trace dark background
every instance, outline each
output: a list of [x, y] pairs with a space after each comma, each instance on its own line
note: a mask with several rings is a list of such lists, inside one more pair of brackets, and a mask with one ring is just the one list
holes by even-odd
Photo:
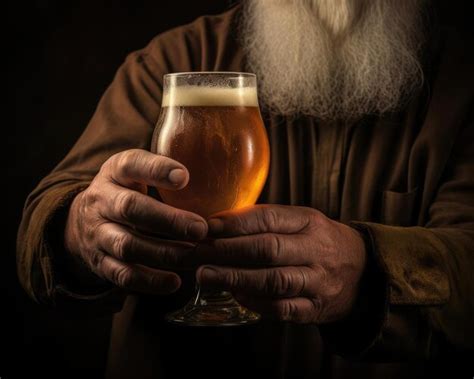
[[[8, 84], [6, 116], [12, 111], [12, 117], [4, 117], [2, 130], [7, 134], [3, 144], [7, 174], [4, 186], [8, 190], [4, 202], [7, 211], [1, 221], [7, 237], [2, 250], [2, 293], [5, 301], [0, 303], [2, 319], [2, 346], [5, 351], [0, 358], [0, 378], [43, 377], [49, 378], [100, 377], [103, 372], [108, 343], [110, 318], [90, 319], [61, 314], [38, 306], [26, 297], [17, 280], [15, 266], [15, 239], [23, 204], [27, 195], [35, 186], [64, 156], [87, 124], [100, 97], [127, 53], [145, 46], [149, 40], [162, 31], [190, 21], [203, 14], [218, 13], [228, 8], [231, 2], [227, 0], [174, 0], [170, 1], [148, 0], [110, 0], [82, 1], [39, 0], [8, 2], [6, 41], [3, 49], [9, 68], [3, 72]], [[463, 0], [449, 1], [438, 0], [443, 24], [466, 27], [471, 21]]]

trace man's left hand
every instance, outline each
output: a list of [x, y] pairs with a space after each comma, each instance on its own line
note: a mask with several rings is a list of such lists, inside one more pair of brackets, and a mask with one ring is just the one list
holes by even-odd
[[359, 285], [366, 262], [366, 254], [364, 241], [358, 231], [344, 224], [331, 220], [313, 208], [275, 205], [259, 205], [236, 211], [221, 212], [208, 220], [210, 237], [216, 238], [198, 246], [197, 252], [202, 260], [212, 264], [199, 267], [197, 278], [203, 288], [217, 288], [231, 291], [240, 303], [267, 316], [281, 320], [303, 323], [321, 323], [335, 321], [343, 318], [350, 313], [358, 294]]

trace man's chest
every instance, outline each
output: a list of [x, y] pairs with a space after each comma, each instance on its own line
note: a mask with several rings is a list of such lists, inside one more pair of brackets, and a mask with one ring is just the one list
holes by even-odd
[[319, 209], [329, 217], [343, 221], [363, 220], [403, 225], [413, 224], [416, 219], [417, 203], [421, 184], [417, 181], [419, 168], [413, 164], [413, 153], [420, 128], [420, 123], [416, 118], [416, 112], [402, 114], [384, 118], [370, 118], [354, 123], [332, 122], [318, 122], [313, 119], [304, 118], [292, 121], [277, 119], [267, 119], [266, 123], [271, 147], [271, 161], [270, 170], [266, 185], [259, 202], [275, 203], [307, 206]]

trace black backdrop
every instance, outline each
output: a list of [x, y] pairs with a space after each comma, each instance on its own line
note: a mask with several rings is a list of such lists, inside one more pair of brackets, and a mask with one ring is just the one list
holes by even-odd
[[[3, 182], [8, 194], [3, 197], [6, 213], [1, 221], [6, 236], [2, 252], [2, 300], [0, 307], [2, 317], [2, 343], [5, 353], [0, 356], [0, 378], [40, 377], [53, 378], [100, 377], [103, 371], [108, 341], [110, 318], [84, 319], [64, 315], [39, 307], [28, 299], [19, 286], [15, 269], [15, 238], [25, 198], [43, 176], [47, 174], [68, 151], [89, 120], [100, 97], [127, 53], [142, 47], [156, 34], [171, 27], [188, 22], [202, 14], [219, 12], [229, 7], [230, 0], [174, 0], [170, 1], [148, 0], [107, 0], [85, 1], [38, 0], [8, 2], [7, 29], [4, 35], [6, 42], [3, 49], [9, 67], [4, 73], [8, 85], [5, 115], [13, 113], [12, 117], [3, 117], [2, 130], [7, 134], [3, 150], [7, 179]], [[464, 0], [451, 1], [438, 0], [444, 23], [469, 25], [470, 21]]]

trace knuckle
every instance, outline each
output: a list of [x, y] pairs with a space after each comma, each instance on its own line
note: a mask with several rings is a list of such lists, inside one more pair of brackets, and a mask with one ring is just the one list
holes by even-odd
[[293, 319], [297, 313], [297, 311], [296, 307], [294, 303], [290, 301], [283, 301], [278, 303], [277, 303], [275, 311], [277, 319], [283, 321], [288, 321], [293, 320]]
[[279, 236], [275, 234], [268, 234], [263, 237], [263, 245], [262, 249], [263, 253], [263, 258], [265, 262], [270, 264], [275, 263], [278, 259], [280, 255], [281, 251], [281, 241]]
[[101, 195], [100, 197], [100, 192], [96, 186], [92, 184], [82, 193], [82, 197], [81, 200], [84, 206], [88, 207], [92, 207], [96, 205], [96, 203], [100, 201]]
[[137, 198], [136, 200], [136, 196], [133, 192], [127, 191], [125, 192], [121, 192], [116, 196], [115, 203], [115, 208], [118, 212], [120, 217], [125, 220], [130, 219], [134, 215], [136, 204]]
[[242, 282], [240, 273], [236, 270], [229, 270], [225, 275], [225, 280], [224, 280], [227, 285], [232, 288], [239, 288]]
[[310, 280], [309, 276], [306, 271], [302, 268], [300, 267], [294, 274], [292, 290], [293, 290], [293, 294], [294, 296], [298, 296], [305, 292], [307, 284], [308, 284]]
[[160, 264], [164, 267], [174, 267], [180, 264], [181, 260], [178, 253], [177, 255], [174, 250], [169, 246], [163, 245], [159, 245], [157, 251], [157, 255], [159, 258]]
[[115, 165], [117, 160], [120, 155], [120, 153], [116, 153], [108, 158], [101, 166], [99, 172], [99, 174], [104, 174], [108, 171], [112, 169]]
[[292, 282], [290, 277], [280, 270], [273, 270], [269, 275], [266, 282], [267, 283], [266, 287], [266, 292], [278, 296], [283, 296], [288, 294], [291, 290]]
[[127, 233], [120, 232], [116, 234], [113, 240], [112, 246], [113, 250], [115, 256], [121, 260], [126, 261], [130, 261], [131, 253], [133, 249], [134, 241], [133, 237]]
[[126, 266], [124, 266], [117, 269], [116, 270], [113, 275], [113, 281], [118, 287], [123, 288], [128, 288], [132, 285], [133, 281], [133, 272], [131, 268]]
[[75, 198], [74, 198], [69, 211], [69, 216], [73, 216], [76, 221], [81, 223], [82, 230], [88, 230], [89, 220], [94, 219], [97, 211], [95, 205], [96, 201], [97, 201], [92, 191], [89, 188], [78, 194]]
[[239, 231], [244, 234], [249, 230], [249, 226], [248, 223], [242, 216], [238, 215], [237, 217], [232, 218], [230, 224], [233, 230]]
[[270, 231], [275, 230], [278, 224], [278, 217], [274, 209], [273, 209], [269, 207], [267, 208], [263, 208], [264, 211], [262, 213], [262, 218], [261, 220], [265, 229]]
[[105, 255], [98, 252], [94, 252], [89, 255], [89, 264], [94, 273], [101, 274], [102, 272], [102, 264], [105, 257]]
[[82, 233], [84, 238], [84, 242], [86, 242], [88, 246], [89, 245], [93, 245], [96, 241], [98, 236], [98, 228], [100, 228], [100, 225], [99, 227], [94, 223], [90, 222], [89, 218], [88, 217], [84, 223], [83, 221]]
[[124, 152], [123, 152], [117, 157], [116, 161], [116, 165], [117, 169], [121, 172], [123, 176], [127, 177], [130, 176], [132, 168], [134, 167], [139, 157], [136, 151], [134, 150], [129, 150]]
[[147, 279], [148, 279], [148, 284], [150, 288], [158, 288], [162, 287], [162, 281], [160, 276], [156, 275], [149, 275]]
[[133, 161], [139, 159], [142, 155], [142, 150], [136, 149], [131, 149], [123, 151], [117, 155], [120, 156], [117, 158], [122, 159], [124, 159], [124, 162], [128, 162]]
[[166, 179], [171, 167], [170, 162], [165, 157], [159, 156], [155, 156], [152, 162], [152, 163], [149, 168], [149, 174], [151, 178], [155, 178], [161, 180]]
[[326, 224], [328, 219], [325, 217], [323, 213], [317, 210], [313, 209], [311, 209], [308, 215], [308, 226], [318, 227], [319, 228], [325, 225]]
[[105, 164], [105, 168], [119, 174], [124, 177], [131, 177], [133, 174], [135, 168], [140, 161], [143, 157], [143, 151], [136, 149], [131, 149], [116, 154], [111, 157]]
[[258, 229], [261, 231], [263, 231], [267, 230], [267, 223], [268, 225], [266, 218], [267, 218], [266, 213], [267, 215], [267, 209], [263, 206], [259, 209], [260, 211], [256, 213], [256, 220], [258, 225]]
[[133, 150], [127, 150], [125, 151], [119, 152], [114, 154], [102, 165], [102, 169], [107, 170], [121, 170], [129, 165], [131, 159], [133, 159]]
[[81, 222], [81, 230], [84, 243], [85, 242], [89, 244], [95, 241], [96, 237], [96, 229], [92, 227], [91, 223], [85, 222]]

